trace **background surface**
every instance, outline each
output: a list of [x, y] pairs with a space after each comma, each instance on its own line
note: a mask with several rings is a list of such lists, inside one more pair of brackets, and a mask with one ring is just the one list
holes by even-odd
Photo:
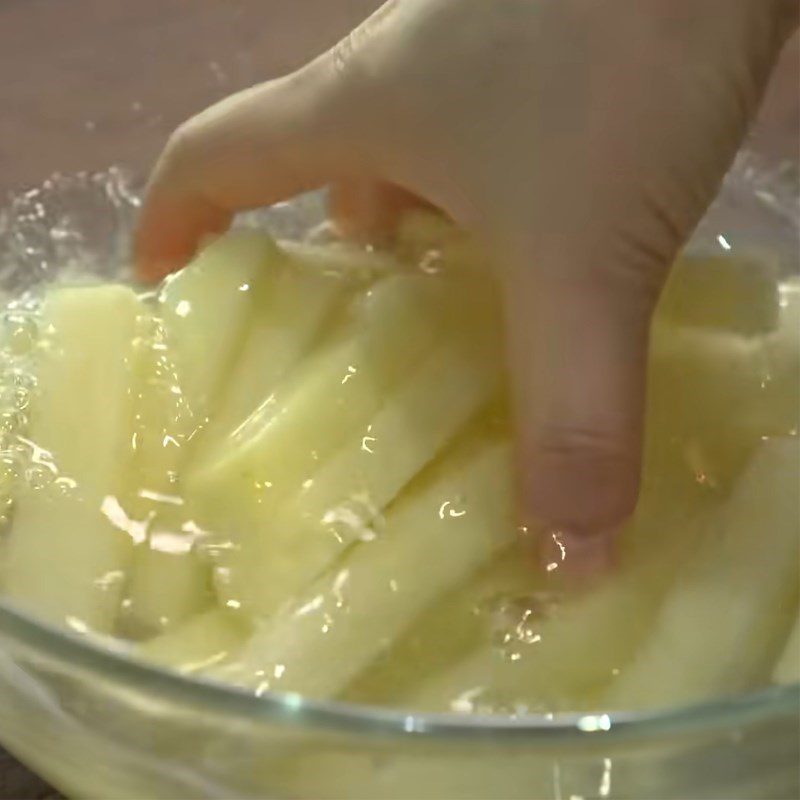
[[[145, 175], [169, 132], [186, 117], [236, 89], [291, 71], [336, 41], [379, 4], [377, 0], [45, 0], [0, 0], [0, 207], [7, 193], [39, 184], [52, 173], [103, 169], [113, 164], [124, 164]], [[800, 118], [798, 83], [800, 49], [796, 40], [788, 47], [771, 88], [756, 137], [761, 149], [797, 161]], [[36, 800], [58, 796], [0, 749], [0, 800]]]

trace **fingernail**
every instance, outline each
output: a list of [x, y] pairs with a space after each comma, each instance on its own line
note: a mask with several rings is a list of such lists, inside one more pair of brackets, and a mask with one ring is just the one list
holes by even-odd
[[148, 284], [154, 284], [164, 279], [165, 277], [178, 269], [180, 265], [174, 262], [163, 260], [157, 261], [138, 261], [135, 265], [135, 276], [141, 281]]
[[611, 572], [616, 564], [616, 531], [584, 533], [576, 531], [551, 529], [542, 532], [538, 538], [539, 563], [548, 575], [557, 580], [562, 580], [572, 586], [581, 587], [601, 579]]

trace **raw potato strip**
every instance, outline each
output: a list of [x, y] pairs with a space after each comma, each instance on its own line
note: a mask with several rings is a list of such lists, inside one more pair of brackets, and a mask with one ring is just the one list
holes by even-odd
[[198, 672], [227, 662], [242, 646], [251, 630], [248, 623], [240, 616], [222, 609], [211, 609], [188, 620], [174, 630], [149, 640], [135, 648], [134, 653], [144, 659], [162, 666], [167, 666], [186, 674]]
[[768, 381], [771, 385], [775, 399], [773, 413], [778, 419], [785, 420], [788, 431], [791, 435], [797, 435], [800, 423], [800, 277], [780, 283], [778, 290], [781, 309], [780, 324], [777, 330], [765, 337], [764, 344], [765, 359], [769, 365]]
[[[268, 295], [254, 316], [243, 349], [223, 390], [218, 408], [202, 440], [202, 452], [196, 456], [201, 458], [227, 435], [233, 433], [270, 394], [293, 366], [305, 356], [332, 315], [356, 286], [365, 286], [384, 267], [380, 260], [361, 251], [339, 253], [331, 248], [311, 248], [307, 246], [287, 244], [288, 252], [283, 252]], [[354, 265], [349, 259], [356, 260], [356, 253], [362, 257]]]
[[795, 602], [798, 589], [800, 514], [798, 507], [798, 488], [800, 481], [798, 438], [764, 442], [738, 483], [721, 516], [719, 529], [696, 548], [667, 598], [638, 656], [607, 694], [604, 707], [615, 708], [665, 707], [741, 691], [762, 678], [766, 665], [786, 633], [787, 623], [780, 610]]
[[449, 670], [490, 638], [496, 629], [497, 617], [504, 614], [508, 607], [520, 604], [541, 589], [541, 572], [531, 554], [522, 552], [516, 541], [476, 576], [470, 578], [417, 617], [403, 636], [364, 671], [347, 689], [342, 699], [362, 704], [418, 707], [404, 702], [420, 685]]
[[782, 654], [773, 672], [773, 681], [778, 684], [782, 684], [786, 685], [796, 683], [800, 683], [800, 613], [799, 613]]
[[[761, 338], [746, 338], [734, 333], [696, 328], [674, 327], [666, 323], [654, 324], [652, 334], [649, 421], [664, 420], [658, 428], [667, 428], [684, 447], [684, 457], [691, 468], [711, 485], [729, 487], [763, 436], [782, 436], [797, 430], [799, 413], [797, 398], [798, 347], [784, 320], [779, 330]], [[741, 410], [735, 414], [729, 413], [732, 405]]]
[[124, 577], [132, 551], [131, 529], [116, 499], [130, 455], [133, 420], [133, 342], [141, 304], [131, 289], [115, 286], [55, 290], [44, 302], [42, 330], [46, 339], [37, 352], [38, 389], [32, 401], [29, 435], [34, 445], [34, 460], [53, 464], [59, 475], [42, 491], [24, 487], [18, 495], [12, 535], [8, 544], [6, 594], [45, 618], [102, 633], [110, 632], [117, 611]]
[[152, 633], [169, 628], [208, 604], [210, 592], [210, 564], [202, 561], [193, 550], [193, 534], [183, 529], [192, 517], [184, 500], [178, 496], [178, 479], [193, 435], [202, 421], [195, 416], [184, 391], [185, 381], [177, 365], [168, 332], [161, 320], [148, 315], [141, 320], [142, 335], [137, 339], [137, 390], [135, 403], [134, 456], [123, 504], [128, 515], [138, 522], [145, 538], [137, 544], [132, 562], [120, 624], [125, 632], [136, 638], [143, 633]]
[[548, 598], [546, 594], [532, 597], [532, 604], [520, 606], [516, 615], [510, 615], [505, 628], [496, 630], [493, 642], [483, 645], [450, 672], [436, 677], [404, 699], [414, 707], [465, 712], [485, 712], [494, 708], [497, 712], [570, 710], [591, 705], [592, 700], [634, 656], [637, 648], [646, 635], [671, 580], [689, 559], [708, 517], [701, 511], [696, 498], [685, 498], [689, 505], [679, 512], [680, 501], [670, 510], [668, 497], [643, 497], [637, 515], [622, 544], [622, 563], [616, 573], [589, 591]]
[[[176, 479], [186, 462], [190, 441], [193, 459], [198, 457], [197, 446], [208, 448], [224, 432], [230, 432], [270, 391], [276, 379], [300, 356], [344, 292], [353, 282], [354, 276], [323, 274], [317, 259], [313, 272], [296, 258], [278, 252], [264, 235], [233, 234], [215, 243], [167, 287], [160, 310], [168, 321], [151, 320], [152, 330], [144, 338], [142, 389], [138, 401], [137, 455], [131, 487], [136, 494], [131, 505], [136, 518], [148, 521], [148, 539], [137, 548], [126, 603], [126, 624], [134, 631], [167, 629], [207, 604], [211, 569], [192, 548], [192, 534], [184, 529], [193, 520], [186, 500], [176, 496]], [[225, 344], [210, 365], [196, 361], [206, 356], [194, 347], [211, 333]], [[221, 377], [228, 369], [225, 357], [238, 350], [243, 325], [249, 327], [243, 349], [228, 380]], [[212, 396], [221, 396], [211, 426], [197, 435]], [[219, 319], [210, 320], [218, 295], [222, 298]], [[202, 373], [208, 382], [199, 390], [195, 373]]]
[[486, 253], [474, 239], [440, 214], [416, 210], [406, 213], [398, 226], [395, 238], [395, 247], [400, 257], [424, 268], [445, 269], [453, 275], [470, 274], [474, 276], [487, 273], [491, 265]]
[[367, 249], [344, 242], [334, 242], [327, 244], [318, 244], [281, 240], [278, 245], [292, 260], [300, 262], [311, 271], [357, 283], [370, 282], [379, 275], [387, 275], [404, 271], [404, 266], [392, 254]]
[[656, 313], [657, 320], [679, 325], [721, 331], [729, 331], [749, 336], [770, 332], [778, 326], [780, 308], [777, 286], [779, 265], [724, 257], [687, 257], [679, 259], [672, 267], [668, 281], [661, 296]]
[[200, 419], [211, 414], [221, 385], [239, 350], [254, 309], [271, 290], [270, 286], [280, 255], [274, 242], [263, 233], [235, 232], [222, 237], [205, 248], [186, 269], [168, 278], [160, 295], [159, 314], [163, 319], [179, 373], [183, 379], [182, 389], [193, 413]]
[[494, 645], [483, 643], [456, 663], [426, 679], [406, 692], [400, 699], [404, 707], [424, 712], [451, 712], [465, 714], [504, 714], [546, 711], [551, 709], [527, 708], [523, 699], [525, 692], [517, 693], [513, 691], [513, 682], [497, 673], [504, 671], [510, 672], [512, 668]]
[[177, 478], [207, 432], [202, 429], [226, 385], [225, 377], [241, 348], [248, 327], [259, 324], [272, 300], [274, 286], [285, 260], [271, 239], [262, 233], [235, 233], [226, 235], [209, 246], [184, 270], [166, 281], [158, 307], [141, 342], [141, 388], [137, 401], [136, 457], [129, 485], [133, 495], [126, 510], [142, 523], [148, 537], [137, 548], [128, 589], [124, 624], [133, 632], [154, 631], [170, 627], [203, 607], [209, 600], [210, 567], [192, 548], [193, 533], [185, 527], [193, 521], [188, 504], [178, 494]]
[[434, 352], [364, 428], [315, 473], [304, 488], [279, 509], [261, 536], [246, 538], [227, 563], [229, 582], [217, 584], [222, 596], [239, 601], [250, 612], [266, 616], [319, 577], [354, 540], [373, 537], [372, 524], [407, 483], [431, 461], [481, 407], [488, 402], [499, 380], [497, 359], [475, 347], [445, 345]]
[[211, 590], [211, 565], [202, 559], [192, 547], [191, 539], [182, 533], [179, 522], [173, 530], [151, 530], [146, 541], [137, 546], [131, 566], [126, 602], [125, 617], [133, 635], [138, 638], [142, 630], [148, 633], [171, 629], [202, 609], [211, 604], [213, 597]]
[[245, 534], [260, 535], [277, 501], [297, 489], [344, 443], [365, 425], [386, 399], [390, 390], [410, 371], [441, 331], [439, 317], [446, 298], [446, 283], [425, 276], [415, 277], [395, 276], [378, 283], [356, 305], [355, 318], [344, 334], [306, 360], [222, 447], [216, 457], [203, 463], [187, 480], [187, 491], [196, 501], [205, 527], [218, 532], [226, 532], [236, 538]]
[[435, 481], [410, 495], [387, 514], [386, 527], [375, 541], [356, 545], [344, 558], [336, 572], [319, 579], [296, 600], [273, 617], [260, 622], [237, 662], [219, 672], [219, 677], [263, 691], [267, 688], [298, 692], [314, 697], [334, 697], [400, 636], [419, 613], [490, 560], [494, 553], [506, 546], [517, 535], [513, 520], [509, 448], [501, 444], [488, 444], [464, 458], [459, 452], [444, 461]]

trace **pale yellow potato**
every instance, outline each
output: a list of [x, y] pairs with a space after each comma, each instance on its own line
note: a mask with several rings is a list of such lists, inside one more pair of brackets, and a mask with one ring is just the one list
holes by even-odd
[[406, 706], [438, 711], [451, 710], [463, 713], [510, 713], [584, 709], [593, 706], [599, 691], [606, 687], [633, 657], [649, 631], [663, 597], [677, 574], [684, 568], [707, 525], [709, 511], [700, 497], [687, 495], [680, 498], [670, 493], [645, 496], [621, 543], [621, 562], [617, 570], [580, 591], [562, 588], [555, 569], [550, 582], [538, 587], [531, 581], [531, 594], [506, 614], [491, 636], [475, 643], [474, 651], [406, 693], [404, 698]]
[[439, 465], [432, 479], [426, 480], [388, 512], [385, 528], [374, 541], [356, 543], [330, 572], [317, 580], [272, 617], [257, 622], [253, 635], [235, 662], [215, 673], [217, 677], [261, 691], [267, 688], [303, 693], [313, 697], [332, 697], [339, 693], [404, 633], [419, 613], [482, 567], [516, 537], [511, 492], [509, 447], [488, 442], [465, 454], [459, 451]]
[[249, 634], [250, 626], [242, 617], [224, 609], [212, 608], [187, 620], [175, 629], [140, 644], [133, 650], [134, 654], [157, 665], [170, 667], [185, 674], [197, 673], [225, 663], [236, 656]]
[[800, 609], [794, 625], [780, 657], [772, 674], [772, 678], [775, 683], [784, 685], [800, 683]]
[[255, 614], [269, 614], [323, 573], [354, 542], [380, 535], [382, 513], [403, 487], [435, 457], [469, 420], [488, 402], [499, 382], [497, 359], [485, 349], [444, 345], [431, 354], [364, 427], [346, 442], [260, 529], [260, 535], [242, 538], [241, 545], [225, 559], [224, 581], [218, 581], [219, 594]]
[[607, 708], [643, 708], [681, 705], [713, 696], [735, 693], [761, 682], [770, 673], [791, 622], [786, 616], [795, 608], [800, 570], [800, 512], [797, 505], [800, 482], [800, 439], [789, 438], [764, 441], [739, 481], [718, 520], [679, 573], [636, 656], [603, 699]]
[[17, 494], [13, 530], [8, 544], [5, 590], [7, 597], [49, 620], [101, 633], [112, 630], [137, 532], [117, 500], [131, 456], [131, 433], [133, 429], [136, 321], [143, 308], [130, 288], [110, 286], [54, 289], [43, 302], [42, 341], [36, 353], [35, 366], [38, 385], [30, 406], [29, 438], [35, 462], [49, 480], [45, 488], [22, 487]]
[[150, 532], [147, 540], [136, 547], [130, 569], [130, 576], [126, 589], [126, 606], [123, 613], [124, 624], [136, 639], [144, 633], [151, 635], [161, 631], [171, 630], [193, 615], [212, 604], [211, 571], [209, 563], [198, 555], [191, 538], [181, 531], [159, 530], [157, 524]]
[[712, 488], [728, 489], [763, 436], [793, 435], [800, 423], [800, 325], [785, 308], [778, 328], [770, 333], [751, 337], [719, 329], [674, 325], [666, 320], [654, 323], [652, 332], [648, 412], [648, 436], [670, 437], [687, 467]]
[[202, 438], [196, 458], [202, 459], [217, 446], [224, 437], [232, 434], [269, 395], [320, 339], [321, 335], [330, 328], [343, 303], [352, 296], [354, 289], [364, 287], [387, 268], [382, 259], [355, 248], [318, 247], [285, 243], [281, 247], [281, 257], [267, 294], [255, 312], [241, 352], [221, 390], [218, 406]]
[[669, 321], [676, 325], [737, 333], [746, 336], [754, 336], [770, 332], [778, 326], [780, 310], [778, 288], [778, 263], [723, 257], [682, 257], [672, 267], [669, 278], [660, 298], [656, 313], [657, 320], [661, 322]]
[[133, 459], [120, 500], [126, 514], [138, 525], [141, 532], [130, 566], [119, 628], [135, 637], [167, 629], [209, 604], [210, 565], [198, 558], [193, 546], [195, 538], [191, 528], [192, 514], [180, 492], [179, 478], [190, 451], [192, 439], [204, 421], [194, 411], [185, 392], [186, 381], [177, 361], [173, 341], [164, 322], [148, 313], [140, 319], [140, 335], [137, 339], [137, 367], [133, 435]]
[[277, 266], [281, 257], [276, 245], [267, 235], [254, 232], [235, 232], [218, 239], [204, 249], [186, 268], [167, 279], [160, 293], [157, 314], [163, 320], [174, 359], [182, 379], [182, 387], [186, 400], [196, 417], [202, 419], [212, 413], [221, 388], [242, 345], [254, 312], [269, 295]]
[[447, 284], [424, 276], [395, 276], [379, 282], [354, 304], [351, 320], [325, 346], [303, 362], [220, 448], [186, 477], [186, 490], [200, 510], [204, 525], [219, 534], [238, 540], [246, 536], [261, 536], [278, 501], [298, 490], [340, 447], [365, 426], [442, 332], [441, 310], [445, 304]]
[[[408, 702], [421, 685], [426, 687], [487, 642], [493, 642], [507, 616], [524, 607], [542, 591], [542, 574], [531, 550], [514, 541], [488, 565], [421, 613], [391, 648], [380, 655], [345, 691], [342, 698], [350, 702], [424, 708]], [[446, 705], [447, 691], [436, 696], [436, 703]]]

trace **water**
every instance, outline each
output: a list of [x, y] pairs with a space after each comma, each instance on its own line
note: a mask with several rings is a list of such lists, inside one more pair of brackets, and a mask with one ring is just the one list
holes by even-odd
[[[572, 595], [555, 576], [537, 576], [499, 509], [486, 510], [510, 482], [504, 451], [494, 454], [487, 442], [506, 441], [508, 422], [503, 402], [477, 393], [430, 460], [423, 452], [477, 381], [464, 372], [480, 359], [472, 341], [461, 365], [458, 334], [446, 359], [423, 336], [408, 353], [390, 343], [412, 329], [381, 327], [384, 313], [362, 318], [388, 265], [380, 254], [360, 254], [359, 268], [346, 280], [335, 270], [289, 272], [274, 285], [255, 272], [195, 284], [171, 282], [173, 295], [137, 288], [102, 325], [83, 341], [78, 325], [67, 339], [42, 301], [58, 286], [130, 285], [129, 234], [140, 201], [126, 176], [115, 171], [57, 179], [16, 199], [0, 220], [0, 277], [9, 292], [0, 323], [0, 579], [12, 599], [84, 635], [110, 634], [125, 638], [151, 660], [262, 691], [281, 690], [467, 713], [546, 713], [601, 707], [664, 624], [662, 619], [701, 540], [709, 539], [761, 441], [797, 437], [797, 383], [785, 335], [798, 306], [798, 285], [782, 280], [788, 269], [778, 247], [765, 254], [759, 239], [728, 222], [719, 229], [713, 210], [697, 235], [703, 257], [680, 266], [654, 332], [647, 466], [641, 508], [623, 538], [622, 576], [591, 593]], [[797, 576], [788, 575], [764, 647], [747, 685], [766, 681], [797, 607]], [[266, 227], [298, 239], [320, 220], [320, 197], [242, 218], [241, 227]], [[447, 281], [448, 243], [406, 240], [412, 271], [430, 281]], [[30, 433], [49, 428], [36, 411], [47, 407], [80, 429], [49, 432], [58, 448]], [[439, 536], [462, 537], [464, 553], [432, 549]], [[386, 369], [373, 342], [384, 342], [404, 368]], [[20, 549], [12, 539], [22, 524], [43, 538]], [[81, 375], [63, 409], [47, 394], [55, 386], [68, 388]], [[454, 382], [453, 399], [439, 411], [428, 401]], [[214, 426], [244, 413], [232, 439]], [[85, 370], [84, 353], [107, 366], [98, 374]], [[773, 209], [786, 201], [761, 189], [761, 201]], [[772, 214], [775, 230], [794, 224], [792, 215]], [[113, 448], [99, 432], [127, 431]], [[380, 334], [357, 339], [365, 318]], [[119, 350], [104, 352], [103, 337], [118, 336]], [[107, 471], [97, 473], [91, 460], [103, 451]], [[286, 299], [281, 309], [268, 305], [271, 291]], [[710, 565], [705, 582], [727, 580]], [[327, 251], [316, 250], [308, 262], [318, 266]], [[112, 409], [130, 408], [124, 426]], [[759, 182], [743, 165], [738, 179]], [[318, 242], [331, 236], [316, 227]]]

